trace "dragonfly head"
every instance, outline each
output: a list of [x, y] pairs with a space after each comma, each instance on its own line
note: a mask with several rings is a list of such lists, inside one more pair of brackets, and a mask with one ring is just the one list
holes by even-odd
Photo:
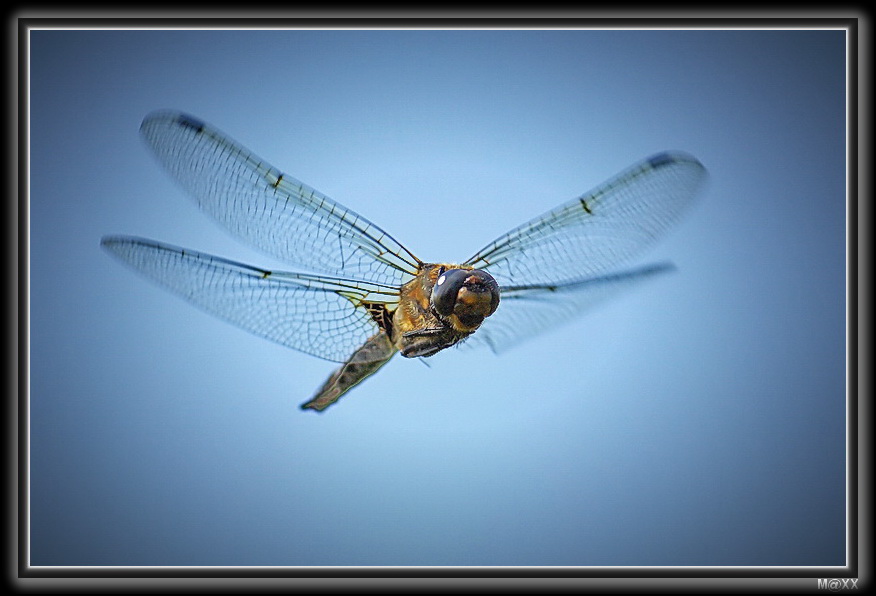
[[458, 332], [472, 332], [480, 326], [484, 319], [494, 313], [499, 303], [499, 287], [495, 279], [485, 271], [473, 269], [449, 269], [439, 274], [432, 289], [431, 296], [432, 310], [446, 323], [452, 326]]

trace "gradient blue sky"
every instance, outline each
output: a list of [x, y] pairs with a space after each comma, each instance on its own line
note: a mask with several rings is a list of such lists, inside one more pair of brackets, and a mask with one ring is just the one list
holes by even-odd
[[[845, 236], [844, 33], [838, 31], [37, 31], [31, 33], [31, 329], [31, 564], [46, 565], [837, 565], [845, 564]], [[694, 153], [710, 170], [710, 185], [687, 219], [641, 262], [672, 260], [679, 270], [502, 355], [450, 350], [425, 365], [397, 358], [322, 416], [298, 410], [335, 365], [273, 344], [210, 317], [141, 278], [98, 248], [103, 234], [136, 234], [270, 268], [283, 265], [233, 239], [196, 208], [158, 166], [137, 134], [142, 116], [158, 108], [178, 108], [210, 122], [280, 168], [382, 226], [424, 260], [462, 260], [500, 233], [579, 194], [647, 155], [670, 148]]]

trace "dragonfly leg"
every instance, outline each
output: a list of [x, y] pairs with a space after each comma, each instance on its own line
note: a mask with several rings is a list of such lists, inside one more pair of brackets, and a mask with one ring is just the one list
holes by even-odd
[[431, 328], [427, 328], [405, 332], [402, 337], [408, 338], [429, 337], [437, 335], [446, 332], [446, 328], [440, 327], [433, 327]]
[[390, 360], [397, 350], [392, 345], [388, 336], [383, 330], [368, 339], [341, 367], [333, 373], [310, 401], [302, 404], [301, 408], [321, 411], [336, 402], [343, 394], [375, 372]]
[[449, 327], [429, 327], [422, 329], [409, 331], [403, 334], [400, 343], [400, 348], [402, 356], [409, 358], [430, 356], [458, 342], [464, 335], [454, 331]]

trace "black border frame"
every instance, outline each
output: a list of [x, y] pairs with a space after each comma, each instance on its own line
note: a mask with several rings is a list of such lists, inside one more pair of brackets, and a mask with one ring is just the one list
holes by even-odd
[[[858, 453], [871, 443], [864, 426], [870, 403], [858, 401], [860, 384], [868, 388], [867, 370], [859, 370], [859, 348], [869, 349], [869, 336], [861, 338], [859, 314], [859, 300], [869, 296], [869, 286], [859, 287], [859, 229], [863, 224], [858, 196], [862, 184], [859, 152], [869, 153], [869, 138], [862, 141], [857, 130], [870, 119], [860, 112], [859, 98], [870, 90], [859, 86], [860, 56], [869, 56], [869, 37], [862, 52], [859, 28], [863, 24], [869, 34], [869, 23], [852, 9], [842, 17], [693, 17], [624, 18], [582, 15], [570, 10], [571, 17], [526, 15], [521, 18], [457, 18], [452, 16], [387, 18], [378, 12], [368, 18], [331, 18], [294, 10], [294, 16], [222, 17], [74, 17], [15, 16], [7, 23], [18, 71], [11, 68], [9, 78], [17, 94], [9, 114], [16, 113], [17, 168], [9, 178], [18, 196], [15, 231], [7, 231], [8, 255], [15, 255], [17, 278], [11, 281], [15, 291], [17, 330], [9, 335], [17, 344], [16, 371], [12, 374], [17, 400], [10, 400], [11, 418], [8, 437], [18, 458], [11, 467], [17, 471], [17, 504], [11, 526], [17, 548], [11, 549], [9, 587], [15, 591], [40, 591], [51, 584], [60, 591], [116, 592], [174, 588], [185, 592], [209, 587], [212, 592], [288, 590], [292, 587], [329, 587], [354, 591], [378, 590], [384, 592], [453, 589], [500, 589], [504, 592], [597, 589], [613, 591], [734, 592], [738, 590], [818, 592], [816, 578], [858, 578], [857, 589], [870, 585], [870, 570], [860, 567], [863, 552], [872, 553], [872, 538], [862, 521], [869, 521], [870, 483]], [[234, 28], [379, 28], [388, 29], [455, 28], [512, 29], [521, 28], [678, 29], [781, 28], [844, 28], [848, 34], [847, 129], [848, 134], [847, 261], [847, 489], [847, 566], [825, 567], [28, 567], [28, 461], [29, 340], [28, 249], [29, 245], [28, 62], [28, 35], [31, 28], [64, 28], [121, 29], [133, 27], [189, 29]], [[56, 585], [60, 579], [72, 580], [65, 585]], [[88, 580], [109, 580], [99, 584]], [[139, 580], [135, 586], [126, 580]]]

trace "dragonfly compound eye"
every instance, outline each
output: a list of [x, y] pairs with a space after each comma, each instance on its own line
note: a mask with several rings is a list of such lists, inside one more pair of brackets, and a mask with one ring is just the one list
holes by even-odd
[[445, 318], [455, 314], [465, 327], [476, 327], [488, 316], [495, 312], [499, 302], [499, 290], [498, 285], [494, 278], [484, 271], [474, 270], [451, 269], [445, 272], [438, 277], [432, 291], [431, 300], [434, 311]]

